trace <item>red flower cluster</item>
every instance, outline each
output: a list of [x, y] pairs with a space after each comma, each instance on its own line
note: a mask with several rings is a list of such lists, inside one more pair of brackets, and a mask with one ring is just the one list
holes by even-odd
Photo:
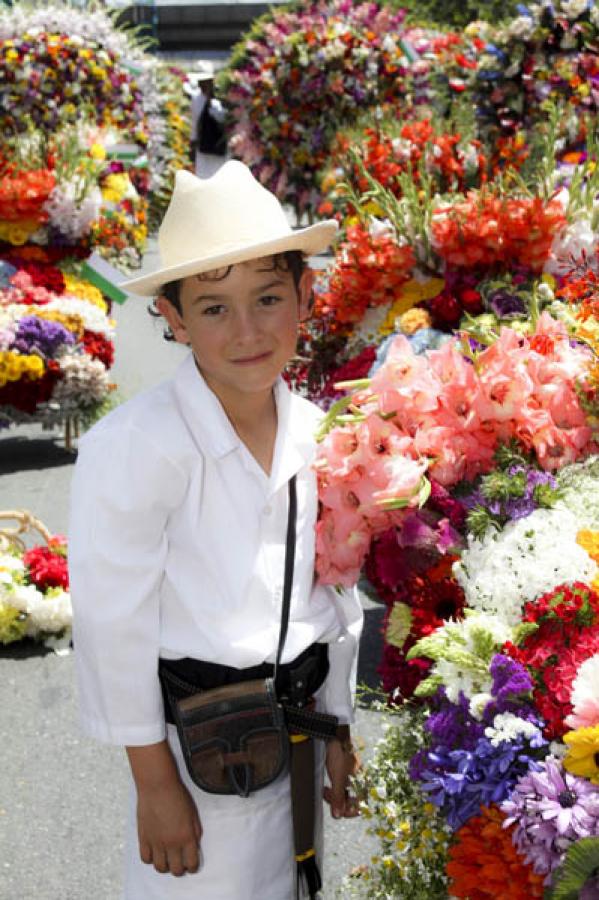
[[46, 221], [47, 217], [41, 209], [57, 183], [54, 174], [45, 168], [40, 170], [20, 171], [16, 174], [8, 174], [0, 179], [0, 219], [10, 221], [29, 220]]
[[114, 343], [99, 333], [92, 332], [85, 330], [82, 339], [85, 352], [93, 358], [99, 360], [107, 369], [112, 366], [114, 359]]
[[554, 235], [566, 222], [564, 210], [558, 199], [545, 202], [539, 197], [530, 198], [499, 197], [483, 191], [468, 193], [463, 201], [437, 208], [432, 223], [433, 242], [436, 250], [451, 266], [471, 268], [522, 265], [534, 272], [539, 272], [548, 256]]
[[15, 265], [29, 275], [35, 287], [40, 286], [54, 293], [59, 294], [64, 293], [65, 287], [65, 280], [62, 271], [54, 266], [33, 261], [17, 257], [13, 257], [10, 261], [12, 265]]
[[341, 382], [350, 381], [363, 378], [367, 376], [376, 358], [376, 347], [372, 346], [368, 346], [360, 353], [339, 367], [333, 370], [327, 379], [320, 396], [334, 398], [341, 396], [343, 392], [336, 389], [335, 385]]
[[67, 590], [69, 586], [68, 568], [66, 556], [66, 541], [62, 538], [54, 537], [47, 546], [41, 546], [35, 547], [24, 554], [23, 561], [27, 571], [28, 578], [39, 590], [44, 591], [53, 587], [60, 587]]
[[341, 245], [326, 290], [316, 294], [315, 317], [332, 315], [341, 323], [360, 322], [369, 306], [385, 305], [395, 300], [402, 286], [409, 278], [415, 263], [414, 253], [410, 246], [398, 246], [396, 238], [390, 234], [379, 235], [375, 238], [369, 234], [368, 230], [360, 224], [348, 227], [347, 240]]
[[537, 624], [537, 630], [526, 637], [518, 648], [511, 644], [505, 646], [504, 651], [529, 669], [535, 683], [534, 698], [536, 706], [546, 723], [545, 734], [550, 738], [560, 737], [569, 729], [564, 724], [564, 718], [573, 712], [570, 702], [571, 686], [582, 662], [599, 651], [599, 595], [582, 582], [576, 582], [571, 585], [560, 585], [551, 592], [532, 602], [525, 604], [523, 622]]

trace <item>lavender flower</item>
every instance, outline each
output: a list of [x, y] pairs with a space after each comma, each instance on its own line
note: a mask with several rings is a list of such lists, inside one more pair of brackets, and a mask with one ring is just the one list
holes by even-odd
[[501, 803], [501, 809], [507, 816], [506, 825], [514, 824], [514, 842], [517, 849], [533, 867], [536, 873], [549, 875], [559, 864], [569, 844], [583, 837], [599, 835], [599, 788], [587, 780], [566, 772], [560, 762], [552, 757], [547, 757], [535, 770], [525, 774], [519, 779], [511, 795]]
[[485, 708], [483, 718], [484, 722], [491, 722], [496, 715], [506, 712], [516, 713], [520, 717], [535, 723], [539, 721], [530, 702], [530, 698], [533, 688], [532, 680], [525, 667], [516, 661], [502, 654], [497, 654], [491, 659], [490, 672], [493, 681], [491, 691], [493, 699]]
[[477, 536], [481, 536], [491, 524], [500, 529], [508, 522], [527, 517], [539, 507], [548, 508], [552, 507], [558, 499], [557, 484], [555, 477], [550, 473], [520, 464], [513, 464], [504, 471], [500, 469], [495, 470], [481, 480], [480, 487], [461, 500], [470, 511], [467, 521], [468, 528]]
[[23, 354], [37, 353], [46, 358], [53, 358], [61, 346], [74, 344], [75, 340], [74, 335], [60, 323], [46, 320], [33, 315], [24, 317], [19, 321], [11, 349], [16, 350]]

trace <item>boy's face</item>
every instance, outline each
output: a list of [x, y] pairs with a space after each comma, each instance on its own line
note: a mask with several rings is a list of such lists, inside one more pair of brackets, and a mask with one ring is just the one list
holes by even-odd
[[158, 299], [157, 306], [168, 322], [176, 340], [191, 346], [200, 369], [207, 383], [225, 405], [241, 400], [247, 395], [270, 392], [274, 383], [296, 348], [298, 320], [308, 314], [313, 275], [306, 269], [297, 290], [291, 272], [274, 268], [272, 257], [234, 265], [224, 279], [192, 277], [182, 279], [180, 294], [181, 314], [164, 298]]

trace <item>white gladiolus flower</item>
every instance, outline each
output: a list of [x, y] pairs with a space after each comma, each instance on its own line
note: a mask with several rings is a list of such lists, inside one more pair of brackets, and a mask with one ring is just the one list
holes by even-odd
[[468, 535], [468, 545], [461, 558], [453, 567], [454, 576], [465, 592], [467, 603], [471, 608], [496, 616], [507, 625], [515, 626], [520, 622], [524, 604], [553, 589], [557, 585], [579, 580], [591, 583], [597, 571], [596, 564], [576, 541], [580, 524], [573, 514], [563, 509], [537, 509], [528, 517], [508, 523], [500, 533], [490, 528], [481, 540]]

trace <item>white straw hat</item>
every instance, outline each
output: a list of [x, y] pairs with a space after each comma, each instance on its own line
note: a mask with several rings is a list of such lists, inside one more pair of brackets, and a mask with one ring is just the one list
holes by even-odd
[[215, 76], [215, 71], [214, 64], [208, 60], [198, 61], [194, 75], [197, 82], [209, 80], [213, 80]]
[[119, 286], [132, 293], [148, 296], [157, 293], [160, 287], [168, 282], [242, 262], [293, 250], [312, 255], [326, 249], [336, 234], [338, 226], [336, 220], [327, 220], [300, 230], [292, 230], [282, 207], [276, 197], [256, 180], [246, 165], [230, 159], [209, 179], [200, 179], [183, 169], [176, 173], [174, 190], [158, 234], [160, 268], [151, 274], [125, 281]]

